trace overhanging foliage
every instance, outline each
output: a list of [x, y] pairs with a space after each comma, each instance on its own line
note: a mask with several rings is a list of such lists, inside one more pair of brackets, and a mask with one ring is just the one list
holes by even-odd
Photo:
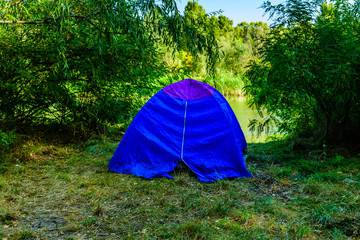
[[68, 0], [12, 1], [0, 2], [0, 62], [0, 79], [2, 83], [0, 87], [0, 106], [1, 120], [11, 125], [24, 126], [31, 124], [57, 123], [61, 125], [74, 126], [80, 131], [95, 129], [104, 124], [112, 124], [127, 121], [137, 110], [137, 103], [142, 96], [151, 93], [159, 88], [156, 79], [168, 71], [160, 59], [161, 54], [154, 45], [160, 43], [176, 48], [181, 46], [180, 39], [189, 36], [188, 48], [192, 53], [203, 52], [207, 53], [210, 72], [216, 60], [217, 54], [216, 42], [211, 34], [204, 35], [197, 29], [202, 26], [191, 26], [187, 24], [177, 8], [174, 0], [152, 1], [107, 0], [99, 1]]

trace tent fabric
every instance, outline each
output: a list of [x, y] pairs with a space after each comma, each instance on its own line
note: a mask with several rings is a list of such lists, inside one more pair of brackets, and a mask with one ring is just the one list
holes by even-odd
[[179, 82], [171, 84], [158, 92], [143, 106], [130, 125], [109, 163], [109, 170], [125, 174], [131, 174], [147, 178], [165, 177], [173, 179], [169, 174], [177, 165], [179, 161], [183, 161], [197, 176], [200, 181], [211, 182], [230, 177], [252, 177], [246, 168], [243, 157], [243, 150], [247, 147], [245, 137], [231, 108], [224, 97], [214, 88], [204, 83], [191, 79], [186, 79]]

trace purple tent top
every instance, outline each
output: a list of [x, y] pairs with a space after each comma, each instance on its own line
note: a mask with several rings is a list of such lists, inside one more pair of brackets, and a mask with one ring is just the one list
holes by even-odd
[[163, 93], [164, 93], [171, 96], [175, 98], [186, 100], [194, 100], [201, 99], [206, 97], [210, 97], [214, 95], [214, 88], [207, 84], [193, 79], [184, 79], [184, 80], [174, 83], [163, 88]]

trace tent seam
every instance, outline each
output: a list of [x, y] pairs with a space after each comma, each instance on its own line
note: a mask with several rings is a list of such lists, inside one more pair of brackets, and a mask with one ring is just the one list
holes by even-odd
[[185, 108], [184, 119], [183, 134], [182, 140], [181, 153], [181, 159], [183, 162], [183, 158], [184, 142], [185, 135], [186, 125], [186, 121], [187, 109], [187, 105], [188, 101], [186, 99], [185, 104]]
[[183, 135], [181, 151], [181, 161], [185, 163], [189, 168], [192, 171], [197, 175], [198, 175], [206, 179], [208, 179], [208, 178], [199, 173], [198, 169], [196, 173], [184, 160], [183, 157], [184, 144], [185, 140], [186, 124], [187, 109], [188, 101], [191, 101], [189, 100], [185, 100], [185, 107], [184, 120]]

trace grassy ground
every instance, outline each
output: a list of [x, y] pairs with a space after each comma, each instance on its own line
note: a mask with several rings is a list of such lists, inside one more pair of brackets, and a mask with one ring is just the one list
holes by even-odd
[[107, 172], [107, 163], [119, 142], [103, 139], [75, 145], [54, 145], [37, 141], [27, 141], [6, 157], [0, 168], [0, 237], [14, 239], [47, 239], [51, 238], [72, 239], [258, 239], [360, 239], [360, 152], [349, 152], [345, 149], [333, 150], [331, 157], [321, 151], [313, 150], [304, 150], [296, 153], [288, 151], [284, 142], [249, 145], [248, 169], [255, 175], [253, 179], [242, 179], [224, 180], [214, 183], [201, 183], [189, 170], [176, 170], [173, 174], [176, 180], [162, 179], [147, 180], [138, 177]]

